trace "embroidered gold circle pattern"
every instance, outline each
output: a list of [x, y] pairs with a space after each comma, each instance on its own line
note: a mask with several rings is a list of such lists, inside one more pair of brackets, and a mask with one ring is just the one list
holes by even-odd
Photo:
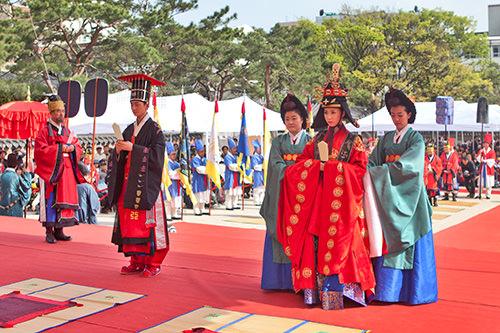
[[301, 204], [305, 202], [305, 196], [301, 194], [297, 194], [296, 197], [297, 202], [301, 203]]
[[337, 210], [341, 207], [342, 204], [341, 203], [339, 200], [334, 200], [333, 202], [332, 200], [331, 207], [332, 209]]
[[294, 225], [298, 223], [299, 219], [297, 215], [293, 214], [292, 214], [289, 219], [291, 224]]
[[333, 193], [335, 197], [339, 197], [343, 195], [343, 189], [340, 187], [335, 187]]
[[304, 180], [306, 179], [308, 175], [308, 171], [307, 170], [303, 170], [305, 171], [302, 171], [301, 175], [301, 179]]
[[304, 192], [306, 188], [306, 186], [304, 182], [300, 182], [297, 184], [297, 188], [300, 192]]
[[340, 186], [341, 186], [345, 184], [345, 180], [343, 176], [342, 175], [338, 175], [336, 178], [336, 184]]
[[334, 241], [333, 239], [329, 239], [327, 243], [327, 245], [328, 249], [332, 249], [334, 246]]
[[303, 270], [302, 274], [304, 278], [310, 278], [312, 275], [312, 270], [310, 268], [306, 267]]
[[300, 204], [295, 204], [294, 207], [294, 211], [297, 215], [301, 210], [301, 208]]
[[334, 214], [333, 212], [330, 216], [330, 222], [334, 223], [338, 222], [339, 218], [339, 214], [334, 212]]

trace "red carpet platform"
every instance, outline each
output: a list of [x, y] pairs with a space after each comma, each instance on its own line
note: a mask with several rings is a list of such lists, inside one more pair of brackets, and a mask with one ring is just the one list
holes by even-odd
[[133, 332], [149, 327], [205, 305], [237, 311], [307, 320], [341, 326], [369, 329], [373, 332], [500, 332], [500, 242], [499, 220], [500, 206], [466, 222], [446, 230], [436, 235], [439, 288], [439, 303], [424, 306], [372, 305], [366, 308], [358, 307], [328, 313], [318, 308], [305, 308], [300, 297], [291, 293], [271, 293], [260, 291], [261, 259], [264, 235], [263, 231], [181, 223], [177, 224], [178, 233], [171, 235], [171, 251], [159, 276], [149, 279], [136, 276], [122, 276], [117, 272], [127, 262], [110, 242], [112, 228], [84, 225], [66, 230], [73, 236], [73, 241], [51, 245], [44, 243], [42, 227], [35, 221], [0, 217], [0, 286], [33, 277], [148, 295], [142, 299], [54, 328], [49, 332], [87, 332], [100, 333]]

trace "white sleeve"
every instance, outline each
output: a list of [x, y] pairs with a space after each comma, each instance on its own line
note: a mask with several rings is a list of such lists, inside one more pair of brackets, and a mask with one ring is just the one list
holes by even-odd
[[263, 170], [263, 166], [262, 164], [258, 164], [254, 166], [254, 170], [257, 171], [261, 171]]
[[229, 164], [228, 167], [230, 170], [235, 172], [239, 171], [238, 165], [236, 164]]
[[206, 166], [198, 166], [197, 168], [196, 166], [196, 171], [200, 174], [206, 174]]

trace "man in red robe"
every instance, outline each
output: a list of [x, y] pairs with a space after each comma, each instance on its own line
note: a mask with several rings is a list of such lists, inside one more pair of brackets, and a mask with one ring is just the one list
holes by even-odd
[[442, 168], [441, 160], [439, 158], [435, 153], [433, 144], [429, 143], [427, 146], [425, 158], [424, 169], [424, 183], [425, 183], [429, 201], [433, 206], [438, 206], [437, 201], [438, 185], [438, 181], [441, 174]]
[[147, 112], [152, 85], [164, 85], [164, 83], [143, 74], [138, 74], [120, 77], [119, 79], [132, 83], [131, 96], [131, 109], [137, 119], [124, 130], [122, 136], [117, 142], [110, 161], [110, 175], [108, 187], [109, 191], [109, 201], [118, 208], [113, 233], [112, 242], [118, 246], [118, 251], [130, 258], [130, 264], [121, 268], [121, 274], [141, 274], [145, 277], [151, 277], [159, 274], [161, 270], [161, 265], [169, 249], [169, 244], [166, 214], [164, 205], [160, 191], [164, 163], [165, 143], [165, 138], [158, 124], [150, 118]]
[[49, 99], [48, 106], [50, 113], [50, 117], [46, 125], [41, 128], [35, 141], [34, 157], [36, 165], [36, 172], [40, 178], [40, 221], [46, 229], [46, 242], [53, 244], [58, 240], [63, 241], [68, 241], [72, 238], [64, 234], [63, 228], [79, 224], [77, 212], [79, 206], [77, 184], [85, 181], [77, 166], [82, 153], [82, 149], [76, 137], [68, 128], [63, 125], [65, 116], [64, 102], [56, 95], [51, 95]]
[[[494, 168], [496, 159], [496, 155], [495, 150], [491, 148], [492, 142], [492, 133], [486, 133], [484, 137], [483, 143], [483, 147], [478, 153], [476, 157], [480, 165], [480, 180], [481, 186], [480, 191], [482, 191], [482, 188], [486, 189], [486, 199], [491, 199], [492, 189], [494, 185], [494, 178], [495, 172]], [[481, 197], [482, 193], [479, 193], [479, 197]]]
[[313, 128], [320, 131], [306, 146], [294, 165], [287, 167], [281, 186], [277, 231], [279, 240], [291, 262], [293, 286], [296, 291], [303, 290], [306, 304], [314, 304], [318, 296], [324, 309], [342, 309], [344, 296], [366, 306], [365, 291], [370, 294], [375, 285], [375, 279], [369, 255], [369, 242], [362, 203], [364, 190], [362, 178], [366, 171], [368, 158], [361, 137], [349, 132], [342, 122], [343, 117], [356, 124], [351, 115], [346, 101], [347, 91], [341, 87], [338, 81], [339, 65], [333, 65], [333, 79], [325, 85], [320, 109], [313, 123]]
[[444, 145], [443, 152], [440, 157], [442, 165], [442, 188], [445, 193], [444, 200], [449, 200], [449, 195], [451, 192], [453, 201], [457, 201], [457, 191], [458, 187], [457, 180], [457, 176], [459, 165], [459, 157], [457, 153], [454, 149], [454, 145], [455, 141], [454, 138], [449, 138], [447, 143]]

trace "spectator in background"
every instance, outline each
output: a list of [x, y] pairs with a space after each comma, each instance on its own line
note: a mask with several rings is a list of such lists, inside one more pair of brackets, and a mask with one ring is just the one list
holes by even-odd
[[9, 216], [23, 217], [23, 211], [31, 196], [31, 181], [32, 175], [21, 166], [19, 174], [16, 169], [18, 166], [17, 154], [9, 154], [7, 161], [7, 168], [1, 176], [0, 181], [1, 196], [0, 197], [0, 215]]
[[0, 149], [0, 174], [3, 173], [6, 167], [6, 159], [5, 161], [6, 151], [4, 149]]
[[107, 160], [107, 156], [103, 153], [103, 147], [101, 146], [97, 146], [95, 155], [94, 156], [94, 163], [98, 163], [102, 160]]
[[[88, 183], [77, 184], [78, 197], [79, 201], [79, 207], [78, 214], [80, 223], [96, 224], [97, 222], [96, 217], [99, 212], [100, 206], [99, 198], [96, 191], [93, 186]], [[89, 171], [83, 162], [79, 162], [78, 167], [82, 175], [86, 178], [89, 176]]]
[[459, 177], [462, 181], [463, 185], [465, 186], [469, 193], [468, 198], [474, 198], [475, 194], [475, 188], [476, 168], [474, 164], [471, 160], [466, 153], [463, 153], [461, 159], [459, 167]]

